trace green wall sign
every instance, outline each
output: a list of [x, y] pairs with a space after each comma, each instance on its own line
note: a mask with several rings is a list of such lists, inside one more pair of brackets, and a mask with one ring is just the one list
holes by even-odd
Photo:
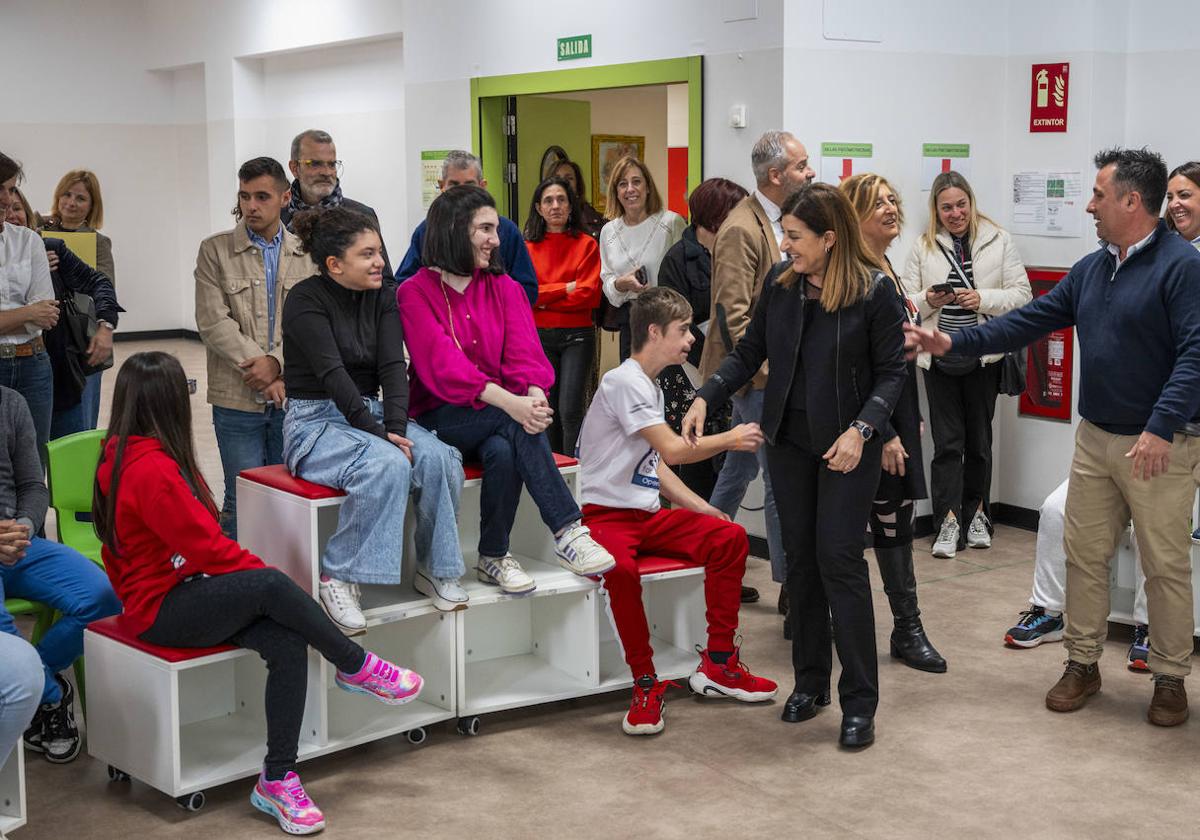
[[574, 60], [592, 57], [592, 34], [572, 36], [557, 39], [557, 57], [558, 61]]
[[825, 158], [852, 158], [861, 157], [868, 158], [872, 157], [873, 144], [867, 143], [826, 142], [821, 144], [821, 155]]
[[940, 158], [970, 158], [969, 144], [924, 143], [923, 146], [923, 157]]

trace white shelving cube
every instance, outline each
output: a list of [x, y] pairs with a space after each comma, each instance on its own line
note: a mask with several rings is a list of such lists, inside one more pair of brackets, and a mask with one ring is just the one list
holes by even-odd
[[0, 769], [0, 831], [6, 834], [26, 825], [26, 799], [24, 769], [24, 747], [18, 740], [5, 763]]

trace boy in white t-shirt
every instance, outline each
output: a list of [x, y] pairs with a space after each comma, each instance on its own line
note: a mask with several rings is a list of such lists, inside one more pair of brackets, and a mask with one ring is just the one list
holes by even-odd
[[[718, 695], [755, 703], [773, 698], [777, 683], [753, 675], [741, 661], [735, 639], [748, 542], [744, 529], [686, 487], [667, 465], [704, 460], [723, 450], [755, 451], [764, 439], [757, 423], [742, 424], [723, 434], [705, 436], [693, 447], [670, 429], [664, 417], [664, 397], [654, 379], [665, 367], [684, 362], [694, 339], [690, 332], [691, 307], [679, 293], [665, 287], [643, 291], [630, 308], [632, 356], [604, 376], [583, 423], [578, 443], [583, 517], [594, 539], [612, 555], [618, 565], [603, 576], [616, 628], [635, 681], [633, 703], [623, 722], [623, 731], [634, 736], [662, 732], [663, 693], [671, 683], [657, 680], [636, 558], [638, 554], [671, 557], [704, 566], [709, 646], [700, 652], [700, 664], [688, 679], [693, 690], [701, 696]], [[660, 494], [674, 504], [673, 509], [661, 509]]]

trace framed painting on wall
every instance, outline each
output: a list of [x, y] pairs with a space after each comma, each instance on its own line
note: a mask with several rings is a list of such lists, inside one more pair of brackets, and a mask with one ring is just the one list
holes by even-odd
[[592, 147], [591, 192], [592, 204], [600, 212], [605, 212], [608, 182], [614, 165], [625, 155], [631, 155], [644, 161], [645, 136], [609, 135], [605, 134], [591, 136]]

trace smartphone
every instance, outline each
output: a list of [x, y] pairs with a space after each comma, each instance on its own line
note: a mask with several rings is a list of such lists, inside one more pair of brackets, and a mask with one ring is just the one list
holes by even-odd
[[952, 283], [948, 282], [936, 284], [930, 287], [933, 292], [940, 294], [954, 294], [956, 290]]
[[639, 266], [633, 274], [640, 285], [645, 286], [648, 284], [648, 276], [644, 266]]

